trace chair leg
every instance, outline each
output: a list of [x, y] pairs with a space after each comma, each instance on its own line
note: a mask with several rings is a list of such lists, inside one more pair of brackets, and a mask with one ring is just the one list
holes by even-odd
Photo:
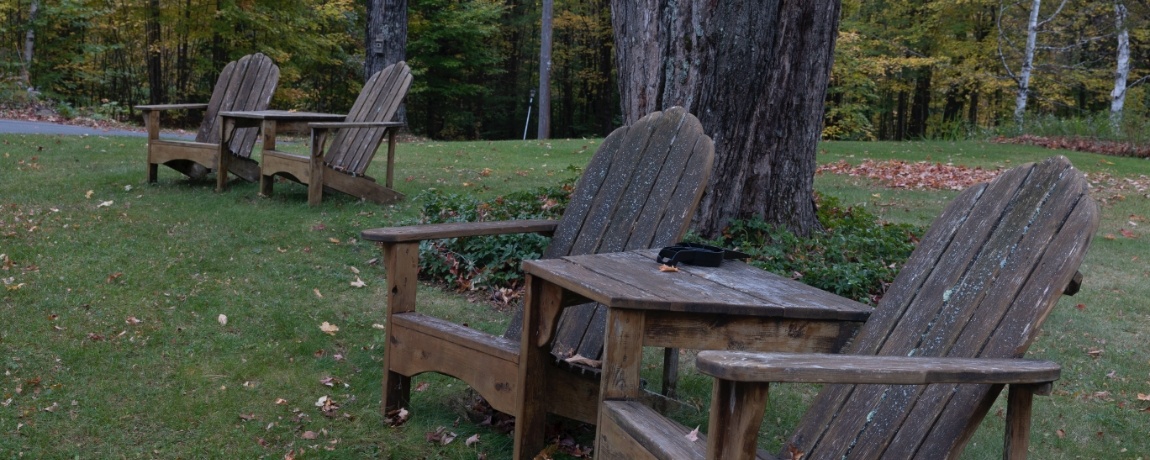
[[1003, 455], [1005, 460], [1026, 460], [1028, 453], [1032, 407], [1032, 401], [1035, 390], [1041, 388], [1041, 385], [1015, 384], [1009, 386], [1006, 425], [1005, 442]]
[[410, 312], [415, 310], [418, 269], [419, 243], [381, 243], [387, 281], [387, 301], [385, 318], [386, 340], [384, 351], [384, 375], [382, 385], [383, 404], [381, 408], [385, 418], [389, 411], [407, 407], [410, 400], [410, 377], [390, 371], [393, 357], [392, 324], [392, 314]]
[[708, 434], [707, 459], [755, 459], [757, 449], [757, 436], [764, 417], [765, 408], [769, 394], [769, 383], [761, 382], [738, 382], [715, 379], [712, 394]]
[[520, 395], [515, 414], [516, 419], [513, 458], [518, 460], [534, 458], [546, 445], [547, 390], [546, 386], [550, 345], [540, 346], [537, 339], [544, 318], [542, 312], [549, 309], [558, 309], [562, 301], [562, 289], [541, 279], [527, 275], [526, 293], [524, 301], [523, 331], [521, 335], [518, 383]]
[[382, 396], [383, 394], [383, 403], [381, 407], [384, 417], [387, 417], [389, 412], [403, 408], [409, 407], [410, 399], [411, 378], [391, 371], [385, 371], [383, 379]]
[[147, 183], [153, 183], [157, 182], [158, 178], [158, 164], [148, 162], [147, 179]]
[[259, 194], [265, 197], [270, 197], [273, 192], [274, 180], [274, 176], [262, 175], [260, 177]]

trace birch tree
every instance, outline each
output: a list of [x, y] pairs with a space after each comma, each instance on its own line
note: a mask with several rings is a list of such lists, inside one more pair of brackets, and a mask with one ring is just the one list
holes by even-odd
[[28, 27], [25, 34], [23, 53], [23, 61], [21, 71], [21, 76], [22, 82], [26, 88], [31, 88], [30, 70], [34, 53], [35, 37], [35, 30], [34, 25], [39, 8], [39, 0], [31, 0], [29, 6]]
[[1008, 4], [1003, 2], [1000, 7], [998, 22], [999, 36], [999, 56], [1006, 73], [1016, 82], [1016, 92], [1015, 105], [1013, 117], [1016, 124], [1022, 125], [1030, 93], [1030, 84], [1034, 69], [1035, 52], [1038, 47], [1038, 33], [1046, 25], [1056, 18], [1067, 4], [1067, 0], [1061, 0], [1056, 10], [1044, 19], [1040, 19], [1042, 0], [1031, 0], [1027, 10], [1028, 16], [1025, 35], [1026, 41], [1022, 56], [1022, 62], [1018, 73], [1014, 72], [1007, 60], [1003, 45], [1011, 45], [1007, 32], [1003, 26], [1003, 18], [1007, 16], [1009, 8], [1021, 7], [1021, 2], [1017, 2]]

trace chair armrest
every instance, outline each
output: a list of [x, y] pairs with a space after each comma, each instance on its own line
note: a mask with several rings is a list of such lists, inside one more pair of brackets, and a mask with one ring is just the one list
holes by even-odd
[[528, 220], [448, 223], [379, 228], [365, 230], [360, 233], [365, 240], [387, 243], [401, 243], [437, 239], [524, 233], [537, 233], [548, 234], [553, 233], [558, 224], [557, 220], [534, 219]]
[[138, 110], [144, 111], [175, 110], [183, 109], [188, 110], [193, 110], [195, 109], [204, 110], [208, 108], [208, 103], [188, 103], [186, 104], [171, 104], [149, 105], [138, 105], [134, 107]]
[[922, 357], [840, 355], [826, 354], [757, 353], [731, 351], [703, 351], [698, 354], [696, 364], [700, 372], [725, 380], [743, 382], [787, 382], [873, 384], [905, 384], [916, 385], [944, 383], [1008, 384], [1037, 384], [1053, 382], [1060, 377], [1060, 366], [1055, 362], [1020, 359], [942, 358]]
[[315, 122], [307, 124], [310, 129], [327, 129], [352, 128], [376, 127], [393, 128], [400, 128], [406, 125], [401, 122]]

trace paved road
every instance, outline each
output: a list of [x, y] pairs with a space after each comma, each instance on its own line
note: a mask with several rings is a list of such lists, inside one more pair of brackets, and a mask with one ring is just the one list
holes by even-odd
[[[126, 136], [145, 137], [146, 133], [142, 131], [137, 131], [117, 129], [107, 129], [68, 125], [46, 122], [8, 120], [0, 119], [0, 133], [13, 134], [48, 134], [71, 135], [118, 136]], [[172, 137], [188, 139], [194, 138], [194, 134], [179, 135], [175, 134], [169, 135], [165, 133], [162, 137]]]

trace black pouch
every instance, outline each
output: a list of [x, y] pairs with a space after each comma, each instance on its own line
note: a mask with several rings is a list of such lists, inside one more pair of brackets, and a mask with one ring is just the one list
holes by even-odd
[[681, 243], [661, 249], [656, 260], [658, 263], [670, 266], [675, 266], [681, 263], [698, 266], [719, 267], [724, 259], [749, 259], [748, 255], [740, 252], [703, 244], [693, 243]]

